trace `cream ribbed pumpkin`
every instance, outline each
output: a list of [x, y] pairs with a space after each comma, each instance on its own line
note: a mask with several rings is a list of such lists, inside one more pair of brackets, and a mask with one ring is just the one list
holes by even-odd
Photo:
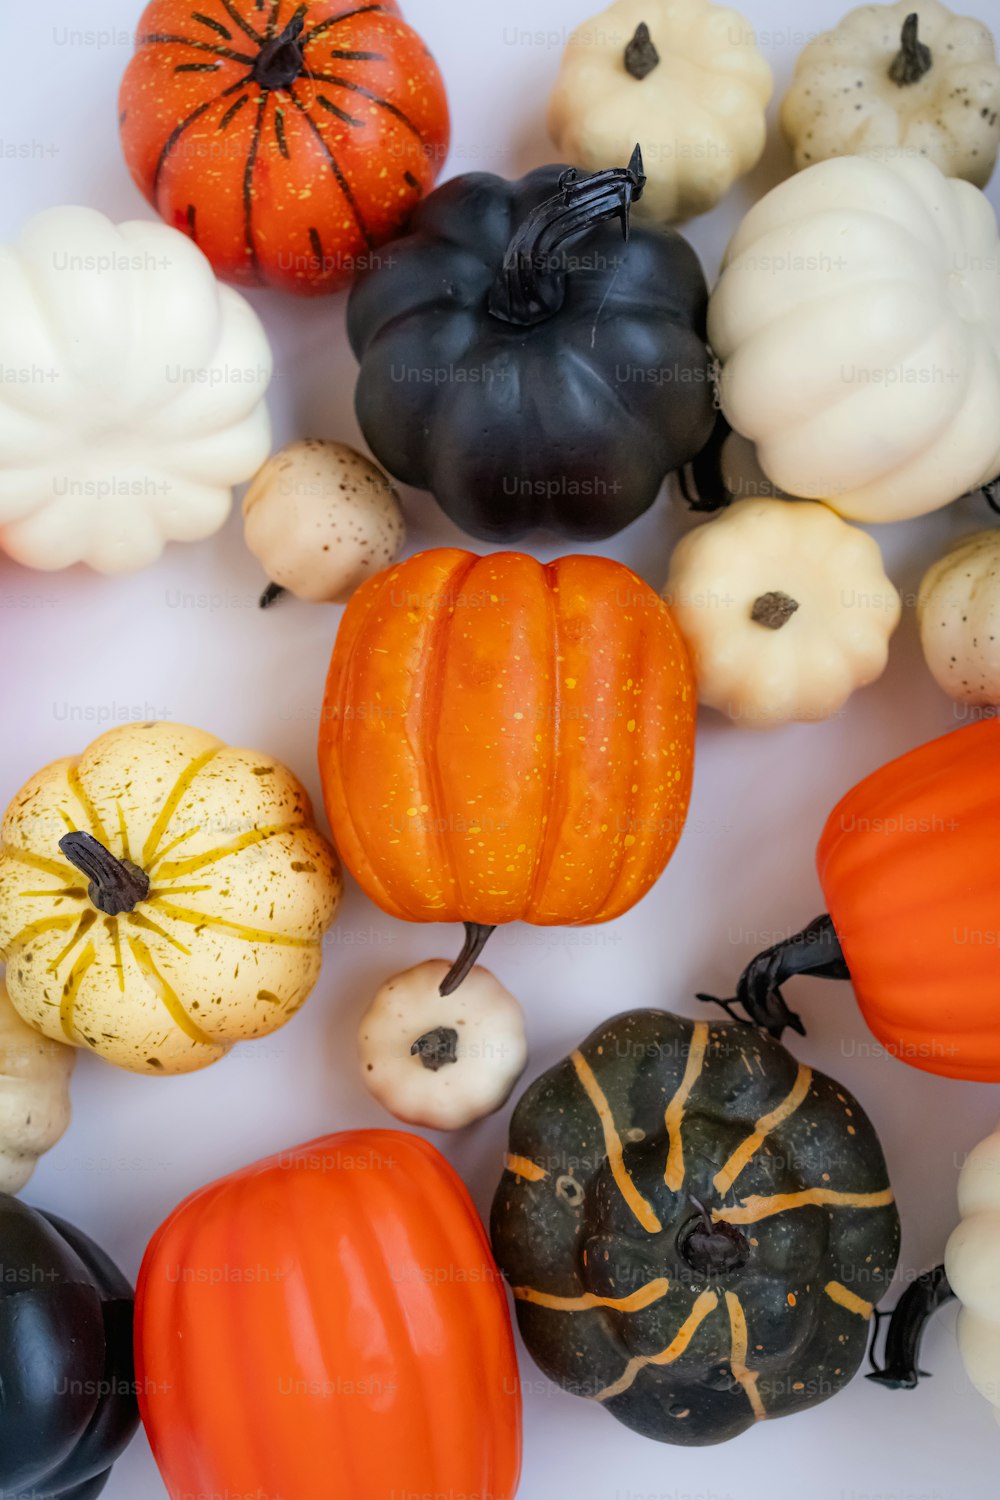
[[87, 1047], [119, 1066], [145, 1073], [184, 1073], [220, 1059], [234, 1042], [265, 1035], [285, 1023], [308, 996], [320, 970], [322, 934], [335, 914], [342, 888], [337, 856], [315, 827], [308, 793], [286, 768], [266, 754], [230, 747], [201, 730], [168, 722], [123, 725], [101, 736], [78, 758], [61, 759], [40, 770], [16, 796], [4, 819], [0, 849], [0, 943], [11, 1001], [26, 1021], [49, 1037]]

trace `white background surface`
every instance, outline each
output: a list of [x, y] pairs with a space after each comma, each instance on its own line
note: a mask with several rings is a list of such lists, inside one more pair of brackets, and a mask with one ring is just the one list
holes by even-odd
[[[837, 720], [757, 736], [702, 714], [692, 815], [674, 862], [641, 907], [609, 927], [565, 932], [519, 927], [493, 936], [487, 961], [527, 1007], [531, 1050], [528, 1079], [552, 1064], [608, 1013], [633, 1005], [662, 1005], [693, 1015], [697, 987], [727, 994], [742, 964], [777, 935], [795, 930], [823, 907], [813, 867], [814, 844], [830, 806], [861, 774], [960, 721], [921, 663], [912, 602], [920, 574], [953, 535], [991, 524], [982, 502], [966, 501], [947, 512], [879, 532], [891, 574], [908, 599], [886, 678], [854, 698]], [[115, 719], [174, 717], [286, 759], [319, 798], [313, 745], [323, 681], [341, 610], [289, 602], [265, 615], [254, 607], [262, 580], [236, 519], [212, 542], [173, 549], [160, 565], [135, 578], [111, 581], [81, 570], [43, 576], [0, 561], [0, 671], [5, 686], [0, 798], [4, 802], [41, 763], [79, 749]], [[260, 1156], [339, 1127], [392, 1124], [363, 1090], [354, 1059], [358, 1015], [383, 977], [422, 958], [455, 953], [459, 930], [395, 924], [350, 887], [315, 994], [290, 1027], [198, 1075], [165, 1081], [127, 1075], [82, 1055], [73, 1084], [75, 1120], [65, 1141], [42, 1162], [25, 1196], [83, 1226], [134, 1278], [149, 1234], [190, 1189]], [[930, 1327], [922, 1360], [935, 1376], [914, 1393], [888, 1393], [858, 1378], [842, 1395], [804, 1415], [759, 1427], [725, 1447], [685, 1451], [642, 1440], [599, 1410], [548, 1385], [525, 1355], [525, 1458], [521, 1500], [798, 1500], [995, 1500], [1000, 1430], [962, 1373], [950, 1309]], [[136, 0], [51, 0], [43, 6], [4, 7], [4, 85], [0, 98], [0, 215], [6, 238], [30, 212], [61, 202], [86, 202], [117, 218], [150, 216], [120, 160], [114, 103], [140, 8]], [[999, 1089], [937, 1079], [878, 1053], [846, 985], [800, 980], [792, 994], [810, 1029], [793, 1050], [858, 1093], [881, 1135], [904, 1222], [903, 1268], [937, 1262], [955, 1218], [955, 1180], [965, 1152], [997, 1123]], [[565, 32], [587, 14], [586, 0], [411, 0], [405, 12], [438, 57], [450, 94], [455, 142], [444, 175], [480, 168], [515, 176], [551, 158], [543, 112]], [[358, 441], [352, 406], [355, 367], [343, 330], [343, 296], [316, 304], [264, 293], [253, 298], [275, 347], [277, 369], [270, 400], [278, 442], [306, 434]], [[838, 20], [845, 0], [754, 0], [746, 6], [782, 89], [806, 37]], [[647, 516], [601, 548], [661, 586], [673, 540], [687, 523], [679, 501], [662, 498]], [[763, 164], [717, 211], [688, 228], [710, 276], [744, 208], [790, 169], [775, 126]], [[488, 1213], [505, 1139], [507, 1112], [457, 1137], [436, 1137]], [[164, 1491], [141, 1432], [108, 1484], [107, 1500], [158, 1500]], [[411, 550], [463, 541], [426, 495], [406, 494]], [[977, 0], [973, 9], [997, 26], [996, 0]], [[546, 559], [565, 549], [532, 540], [527, 545]], [[70, 31], [101, 33], [74, 45]]]

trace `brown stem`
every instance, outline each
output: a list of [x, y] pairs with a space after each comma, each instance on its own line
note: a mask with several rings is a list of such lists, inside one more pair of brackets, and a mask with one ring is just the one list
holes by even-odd
[[660, 63], [660, 56], [651, 39], [648, 24], [640, 22], [625, 49], [624, 56], [624, 65], [629, 75], [638, 81], [645, 79]]
[[253, 81], [265, 89], [286, 89], [299, 77], [304, 65], [304, 55], [299, 39], [305, 23], [304, 6], [292, 18], [280, 35], [271, 39], [262, 46], [253, 68]]
[[439, 993], [443, 996], [448, 996], [460, 986], [477, 962], [488, 939], [495, 930], [495, 925], [488, 925], [471, 922], [465, 922], [465, 940], [460, 953], [439, 987]]
[[754, 602], [751, 611], [751, 620], [771, 630], [777, 630], [784, 626], [792, 616], [800, 608], [798, 601], [781, 591], [771, 591], [759, 596]]
[[259, 608], [266, 609], [270, 607], [286, 593], [286, 588], [273, 582], [269, 582], [259, 598]]
[[933, 58], [930, 48], [919, 40], [919, 15], [915, 12], [907, 15], [902, 28], [900, 49], [889, 68], [889, 78], [900, 87], [910, 86], [923, 78], [933, 65]]
[[108, 849], [89, 833], [77, 831], [64, 835], [59, 841], [59, 848], [70, 863], [88, 877], [88, 896], [95, 907], [105, 914], [114, 916], [132, 911], [148, 894], [150, 886], [149, 878], [143, 871], [129, 860], [119, 860]]

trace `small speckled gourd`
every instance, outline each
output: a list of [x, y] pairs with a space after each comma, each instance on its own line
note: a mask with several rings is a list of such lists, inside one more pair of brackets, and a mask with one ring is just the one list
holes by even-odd
[[144, 1073], [183, 1073], [221, 1059], [234, 1042], [268, 1034], [286, 1022], [307, 998], [320, 970], [322, 935], [337, 910], [342, 884], [336, 854], [315, 827], [308, 794], [288, 769], [264, 753], [229, 747], [204, 731], [171, 722], [122, 725], [99, 737], [80, 757], [64, 758], [41, 769], [18, 793], [4, 817], [0, 847], [0, 953], [6, 962], [9, 997], [23, 1019], [48, 1037], [89, 1048], [117, 1066]]
[[76, 1054], [71, 1047], [54, 1042], [27, 1025], [13, 1008], [4, 983], [0, 979], [0, 1192], [15, 1194], [28, 1183], [39, 1157], [60, 1141], [71, 1120], [69, 1085]]
[[491, 1229], [495, 1257], [513, 1289], [521, 1334], [538, 1365], [565, 1390], [587, 1397], [643, 1436], [677, 1444], [700, 1445], [731, 1439], [757, 1422], [807, 1409], [834, 1394], [853, 1376], [865, 1354], [874, 1307], [891, 1283], [899, 1248], [899, 1222], [879, 1141], [863, 1110], [844, 1087], [796, 1060], [764, 1032], [746, 1025], [689, 1020], [652, 1008], [612, 1017], [524, 1093], [513, 1114], [505, 1170], [493, 1203]]
[[344, 601], [367, 577], [393, 562], [405, 540], [405, 527], [397, 495], [382, 469], [344, 443], [308, 438], [290, 444], [271, 457], [254, 478], [243, 500], [245, 544], [264, 566], [272, 583], [260, 601], [265, 606], [286, 589], [298, 598], [314, 602]]
[[926, 571], [918, 592], [917, 613], [921, 642], [927, 666], [942, 690], [955, 700], [978, 705], [1000, 705], [1000, 530], [995, 529], [962, 537]]
[[982, 188], [989, 181], [1000, 147], [1000, 68], [992, 35], [982, 20], [956, 14], [937, 0], [900, 0], [893, 4], [865, 4], [847, 13], [835, 28], [814, 37], [799, 56], [793, 80], [781, 106], [781, 126], [793, 149], [798, 170], [831, 157], [869, 153], [927, 158], [947, 176], [963, 178]]

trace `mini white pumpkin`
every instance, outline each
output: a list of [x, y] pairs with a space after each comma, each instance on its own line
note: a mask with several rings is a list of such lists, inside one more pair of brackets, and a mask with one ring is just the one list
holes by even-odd
[[827, 158], [867, 151], [927, 157], [948, 176], [961, 177], [981, 187], [988, 182], [1000, 148], [1000, 69], [991, 32], [980, 20], [955, 14], [937, 0], [900, 0], [893, 4], [867, 4], [848, 12], [835, 28], [812, 39], [798, 58], [793, 81], [782, 103], [781, 122], [799, 170]]
[[58, 760], [38, 771], [16, 795], [3, 820], [0, 848], [0, 944], [10, 999], [26, 1023], [55, 1040], [87, 1048], [120, 1067], [149, 1074], [184, 1073], [215, 1063], [238, 1041], [264, 1036], [284, 1025], [306, 1000], [320, 971], [323, 933], [335, 915], [342, 890], [336, 854], [316, 828], [308, 794], [290, 771], [265, 753], [228, 746], [211, 734], [182, 724], [125, 724], [99, 737], [80, 756]]
[[29, 1181], [39, 1157], [58, 1142], [69, 1125], [71, 1114], [69, 1084], [75, 1060], [75, 1050], [39, 1034], [21, 1019], [10, 1002], [5, 985], [0, 979], [0, 1192], [15, 1194]]
[[512, 994], [485, 968], [474, 966], [458, 990], [444, 998], [438, 989], [452, 966], [445, 960], [428, 960], [393, 977], [380, 988], [360, 1024], [358, 1038], [362, 1076], [370, 1092], [390, 1113], [406, 1123], [444, 1130], [458, 1129], [501, 1108], [526, 1066], [527, 1051], [522, 1008]]
[[918, 623], [925, 660], [938, 685], [953, 699], [971, 704], [1000, 705], [1000, 530], [995, 529], [962, 537], [925, 573], [920, 586], [917, 604]]
[[821, 720], [835, 714], [854, 690], [876, 679], [886, 667], [889, 639], [901, 615], [899, 595], [885, 574], [878, 545], [868, 534], [843, 522], [824, 505], [769, 499], [748, 499], [736, 502], [712, 520], [688, 532], [675, 547], [663, 595], [692, 653], [700, 701], [748, 727], [767, 728], [794, 720]]
[[268, 454], [271, 428], [263, 399], [272, 371], [271, 353], [261, 323], [245, 299], [217, 281], [208, 260], [187, 236], [157, 221], [112, 222], [91, 208], [62, 206], [29, 219], [15, 243], [0, 248], [0, 393], [0, 545], [22, 564], [51, 571], [81, 561], [106, 574], [135, 570], [155, 560], [168, 540], [193, 541], [216, 532], [230, 511], [232, 486], [249, 478]]
[[789, 494], [821, 499], [846, 517], [867, 521], [899, 520], [937, 509], [1000, 474], [1000, 240], [993, 211], [982, 192], [962, 180], [947, 178], [928, 161], [843, 157], [820, 163], [782, 183], [749, 211], [728, 248], [720, 280], [710, 300], [708, 327], [712, 347], [721, 361], [720, 394], [723, 411], [735, 429], [756, 444], [759, 461], [768, 478]]
[[618, 0], [573, 31], [568, 41], [548, 110], [548, 130], [562, 158], [590, 172], [621, 165], [639, 142], [647, 181], [633, 212], [646, 221], [671, 222], [708, 211], [760, 159], [765, 141], [765, 110], [773, 88], [771, 71], [757, 46], [752, 28], [739, 12], [706, 0]]
[[289, 444], [269, 459], [252, 481], [243, 500], [244, 534], [247, 546], [264, 567], [271, 582], [261, 601], [266, 606], [285, 589], [300, 599], [318, 602], [344, 601], [367, 577], [394, 562], [405, 540], [404, 521], [395, 490], [381, 469], [345, 443], [307, 438]]
[[975, 1387], [996, 1408], [995, 1415], [1000, 1422], [1000, 1129], [979, 1143], [970, 1153], [958, 1177], [958, 1202], [960, 1221], [947, 1242], [944, 1261], [948, 1284], [961, 1304], [957, 1324], [959, 1348], [967, 1374]]

